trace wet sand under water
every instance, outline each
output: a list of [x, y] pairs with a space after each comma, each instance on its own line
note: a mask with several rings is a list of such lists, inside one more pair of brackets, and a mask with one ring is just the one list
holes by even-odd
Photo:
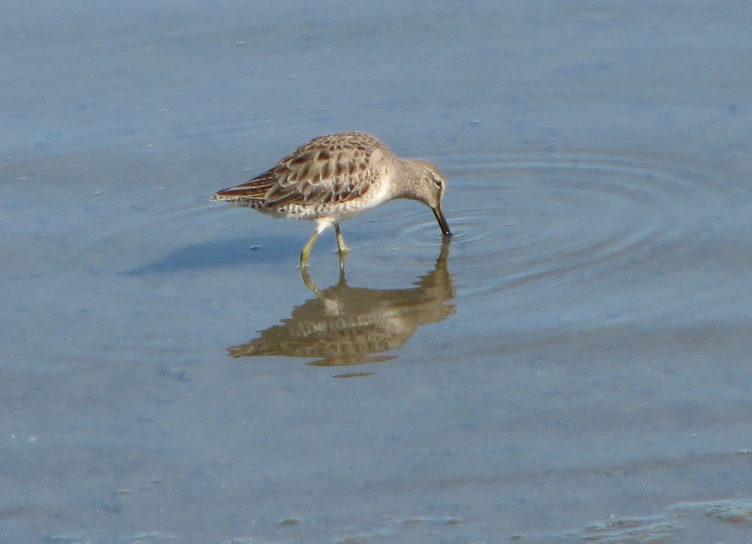
[[[595, 2], [451, 5], [419, 6], [355, 4], [346, 11], [324, 1], [316, 10], [291, 6], [142, 4], [14, 7], [3, 22], [5, 75], [0, 196], [2, 215], [0, 414], [0, 542], [499, 542], [748, 542], [752, 536], [752, 333], [752, 202], [749, 100], [749, 10], [734, 2], [671, 2], [634, 8]], [[298, 255], [313, 226], [207, 202], [213, 191], [249, 179], [315, 134], [354, 129], [373, 131], [399, 154], [435, 160], [450, 180], [444, 210], [456, 236], [444, 245], [431, 211], [413, 202], [394, 202], [342, 224], [351, 253], [340, 273], [333, 233], [324, 234], [313, 250], [308, 279], [297, 268]]]

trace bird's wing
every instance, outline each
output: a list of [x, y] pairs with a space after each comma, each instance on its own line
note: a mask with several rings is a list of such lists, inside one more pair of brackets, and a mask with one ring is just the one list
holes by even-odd
[[263, 200], [266, 207], [279, 207], [290, 204], [303, 205], [326, 204], [347, 202], [366, 193], [380, 173], [374, 165], [374, 160], [386, 151], [376, 138], [365, 139], [355, 132], [352, 137], [333, 139], [330, 135], [314, 139], [283, 159], [273, 168], [246, 183], [217, 192], [215, 198], [219, 200]]

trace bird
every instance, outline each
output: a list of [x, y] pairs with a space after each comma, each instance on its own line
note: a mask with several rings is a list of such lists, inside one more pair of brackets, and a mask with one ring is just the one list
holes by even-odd
[[300, 255], [300, 269], [307, 267], [310, 253], [320, 234], [330, 226], [334, 227], [340, 259], [349, 252], [341, 233], [340, 222], [388, 201], [401, 198], [419, 201], [431, 208], [444, 236], [449, 237], [453, 235], [441, 207], [447, 183], [445, 177], [436, 165], [426, 160], [401, 158], [396, 155], [378, 138], [368, 133], [355, 131], [323, 135], [308, 141], [268, 170], [245, 183], [218, 191], [210, 200], [228, 202], [234, 205], [252, 208], [271, 216], [316, 221], [316, 226], [313, 234], [303, 248]]

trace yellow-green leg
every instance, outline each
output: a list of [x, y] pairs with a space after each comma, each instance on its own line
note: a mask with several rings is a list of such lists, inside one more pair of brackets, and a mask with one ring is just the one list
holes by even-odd
[[300, 267], [302, 268], [307, 267], [307, 263], [309, 255], [319, 235], [319, 231], [315, 231], [314, 233], [304, 247], [301, 253], [300, 258]]
[[341, 233], [340, 228], [338, 223], [334, 223], [334, 226], [336, 234], [339, 253], [342, 255], [347, 255], [350, 251], [345, 244], [343, 237]]

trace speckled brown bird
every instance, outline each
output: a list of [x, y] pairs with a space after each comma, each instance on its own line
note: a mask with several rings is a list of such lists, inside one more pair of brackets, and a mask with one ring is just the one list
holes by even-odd
[[303, 145], [262, 174], [245, 183], [219, 191], [212, 197], [211, 201], [226, 201], [239, 206], [252, 208], [272, 216], [316, 221], [315, 231], [300, 253], [300, 265], [305, 268], [312, 248], [321, 232], [333, 224], [336, 233], [339, 252], [342, 256], [349, 251], [344, 242], [339, 225], [341, 221], [388, 201], [401, 198], [416, 200], [425, 204], [431, 208], [444, 235], [451, 236], [450, 228], [442, 212], [441, 203], [446, 187], [446, 179], [436, 165], [424, 160], [399, 158], [376, 137], [364, 132], [346, 132], [317, 137]]

